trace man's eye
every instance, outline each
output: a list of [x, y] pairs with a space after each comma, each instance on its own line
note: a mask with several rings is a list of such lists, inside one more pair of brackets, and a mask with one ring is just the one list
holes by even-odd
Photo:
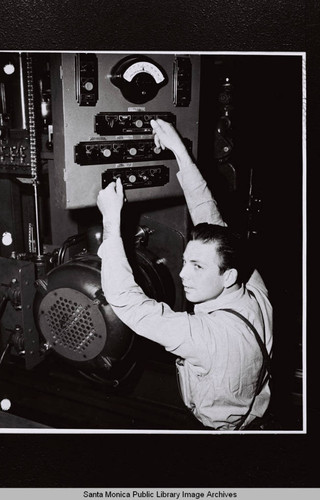
[[200, 265], [195, 263], [194, 266], [196, 269], [202, 269], [202, 265], [201, 267]]

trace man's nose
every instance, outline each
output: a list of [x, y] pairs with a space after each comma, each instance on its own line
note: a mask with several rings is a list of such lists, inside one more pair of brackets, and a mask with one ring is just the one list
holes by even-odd
[[184, 265], [181, 270], [179, 274], [180, 278], [182, 279], [186, 278], [187, 274], [187, 272], [186, 265]]

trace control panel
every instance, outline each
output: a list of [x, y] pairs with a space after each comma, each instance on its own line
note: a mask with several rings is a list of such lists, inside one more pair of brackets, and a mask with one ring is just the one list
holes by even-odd
[[158, 118], [176, 125], [176, 117], [171, 113], [162, 113], [160, 112], [149, 114], [139, 112], [127, 113], [120, 112], [114, 113], [106, 112], [102, 112], [95, 116], [95, 132], [101, 135], [111, 135], [134, 134], [152, 134], [152, 128], [149, 122], [153, 119], [158, 119]]
[[173, 153], [167, 149], [163, 150], [159, 147], [155, 146], [153, 139], [149, 139], [145, 140], [129, 140], [97, 141], [81, 142], [75, 146], [75, 162], [81, 165], [108, 164], [124, 162], [131, 162], [155, 160], [162, 160], [173, 159], [174, 157]]
[[10, 131], [10, 137], [2, 135], [0, 141], [0, 173], [19, 175], [23, 176], [26, 175], [30, 175], [31, 169], [30, 160], [29, 137], [24, 134], [15, 134], [14, 131]]
[[95, 54], [77, 54], [75, 61], [76, 83], [76, 99], [80, 107], [81, 106], [95, 106], [98, 99], [98, 84], [97, 80], [98, 72], [98, 61]]
[[174, 104], [178, 107], [182, 107], [189, 106], [191, 99], [192, 72], [192, 68], [190, 58], [186, 57], [177, 57], [174, 64], [173, 79], [173, 86]]
[[125, 189], [141, 188], [159, 186], [163, 186], [169, 182], [169, 168], [163, 165], [158, 165], [153, 167], [123, 168], [109, 169], [102, 174], [102, 188], [105, 188], [110, 182], [114, 181], [120, 176], [122, 184]]
[[130, 188], [127, 197], [128, 201], [140, 201], [184, 197], [177, 177], [178, 167], [174, 154], [170, 150], [156, 147], [150, 121], [159, 118], [172, 124], [178, 131], [195, 161], [197, 157], [200, 79], [200, 56], [196, 55], [154, 54], [144, 55], [108, 53], [82, 54], [63, 53], [52, 56], [51, 73], [54, 156], [55, 168], [50, 171], [51, 183], [55, 192], [54, 197], [61, 208], [73, 209], [95, 206], [98, 193], [108, 180], [120, 175], [125, 185]]
[[0, 55], [0, 173], [5, 174], [24, 176], [31, 176], [30, 129], [35, 126], [30, 121], [29, 107], [30, 105], [30, 89], [32, 89], [32, 81], [31, 77], [32, 73], [27, 63], [27, 59], [25, 54], [8, 54], [4, 53]]

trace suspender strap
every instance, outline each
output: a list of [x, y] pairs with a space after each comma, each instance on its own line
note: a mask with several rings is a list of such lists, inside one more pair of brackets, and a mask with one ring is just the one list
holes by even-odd
[[[232, 309], [219, 309], [216, 311], [225, 311], [231, 313], [235, 315], [244, 321], [254, 334], [262, 353], [263, 357], [263, 363], [259, 375], [255, 393], [252, 400], [248, 410], [245, 415], [243, 415], [240, 421], [234, 430], [238, 430], [243, 424], [250, 413], [254, 403], [256, 397], [260, 392], [263, 386], [266, 381], [270, 376], [270, 358], [264, 343], [261, 338], [256, 329], [249, 320], [240, 313]], [[265, 378], [266, 373], [267, 373], [267, 377]]]
[[257, 341], [261, 350], [264, 360], [265, 361], [267, 370], [270, 372], [270, 358], [264, 343], [261, 338], [256, 329], [250, 321], [240, 313], [238, 311], [231, 309], [225, 308], [227, 309], [218, 309], [221, 311], [225, 311], [233, 314], [237, 316], [244, 321], [254, 334]]

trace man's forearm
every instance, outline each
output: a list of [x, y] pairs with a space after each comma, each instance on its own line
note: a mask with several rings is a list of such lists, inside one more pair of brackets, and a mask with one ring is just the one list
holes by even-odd
[[181, 171], [185, 171], [189, 169], [189, 168], [193, 169], [194, 168], [194, 164], [185, 146], [181, 143], [181, 147], [175, 151], [174, 152], [179, 168]]
[[120, 216], [119, 214], [119, 219], [111, 222], [109, 221], [103, 220], [103, 240], [104, 240], [111, 236], [121, 236], [120, 225]]
[[222, 218], [214, 198], [197, 166], [193, 162], [186, 149], [185, 150], [181, 149], [178, 153], [175, 153], [179, 169], [177, 176], [183, 190], [191, 218], [194, 225], [203, 222], [225, 226], [226, 225]]
[[102, 215], [103, 231], [103, 238], [104, 240], [110, 235], [120, 236], [121, 212], [124, 199], [123, 186], [119, 177], [116, 182], [112, 182], [104, 189], [99, 192], [97, 200], [97, 205]]

